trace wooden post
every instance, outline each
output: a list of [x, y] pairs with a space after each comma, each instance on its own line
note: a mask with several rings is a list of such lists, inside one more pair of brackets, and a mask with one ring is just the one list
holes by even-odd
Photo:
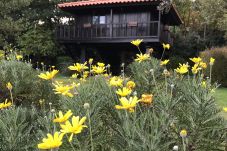
[[81, 51], [80, 58], [82, 63], [84, 63], [86, 58], [86, 47], [82, 46], [84, 47], [81, 47]]
[[113, 32], [113, 9], [111, 7], [110, 12], [110, 36], [112, 39], [113, 34], [112, 36]]
[[160, 35], [161, 27], [160, 29], [161, 19], [161, 11], [159, 9], [159, 16], [158, 29], [158, 36], [160, 39]]

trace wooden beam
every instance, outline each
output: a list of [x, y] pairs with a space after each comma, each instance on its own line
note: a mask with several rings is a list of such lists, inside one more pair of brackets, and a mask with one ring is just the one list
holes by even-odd
[[160, 34], [161, 30], [160, 26], [161, 22], [161, 11], [159, 9], [159, 14], [158, 18], [159, 16], [158, 29], [158, 36], [160, 39]]
[[112, 39], [113, 33], [113, 9], [111, 7], [110, 12], [110, 36]]

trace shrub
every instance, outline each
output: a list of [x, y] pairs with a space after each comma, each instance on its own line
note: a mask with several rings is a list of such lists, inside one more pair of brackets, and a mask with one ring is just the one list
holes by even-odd
[[[220, 114], [220, 110], [216, 105], [213, 93], [217, 86], [212, 84], [209, 79], [205, 81], [203, 75], [200, 71], [192, 77], [188, 74], [184, 75], [169, 70], [168, 74], [163, 74], [164, 67], [160, 65], [160, 59], [148, 58], [139, 62], [133, 62], [128, 68], [127, 74], [123, 74], [110, 83], [116, 86], [110, 86], [109, 75], [103, 74], [96, 74], [95, 76], [81, 79], [79, 87], [73, 87], [70, 85], [59, 86], [58, 92], [63, 95], [59, 100], [60, 105], [56, 108], [51, 106], [47, 110], [42, 108], [36, 118], [24, 118], [35, 114], [21, 110], [17, 111], [29, 116], [21, 116], [22, 120], [28, 122], [29, 139], [33, 137], [39, 144], [42, 138], [46, 137], [46, 133], [53, 133], [57, 131], [61, 131], [61, 127], [67, 129], [60, 149], [65, 151], [72, 150], [126, 150], [135, 151], [139, 150], [150, 151], [163, 151], [172, 150], [175, 145], [179, 146], [179, 150], [197, 150], [202, 151], [217, 150], [221, 150], [225, 144], [225, 138], [226, 134], [224, 121]], [[62, 117], [61, 123], [54, 123], [55, 114], [61, 110], [64, 112], [72, 110], [74, 116], [86, 117], [86, 120], [82, 122], [78, 120], [73, 123], [74, 128], [68, 123], [72, 118]], [[6, 120], [16, 112], [14, 107], [1, 114], [0, 121]], [[9, 123], [17, 123], [7, 126], [3, 126], [2, 131], [6, 131], [18, 123], [13, 119], [9, 119], [9, 122], [0, 122], [3, 125]], [[15, 127], [15, 138], [20, 138], [23, 129], [17, 132]], [[74, 134], [71, 144], [67, 140], [69, 137], [68, 132]], [[8, 133], [4, 134], [0, 133], [0, 141], [4, 141]], [[115, 93], [118, 89], [122, 90], [122, 86], [127, 87], [123, 89], [125, 92]], [[144, 101], [144, 94], [153, 94], [148, 96], [148, 100]], [[23, 142], [26, 146], [30, 147], [26, 141], [20, 139], [19, 143]], [[70, 120], [65, 123], [66, 126], [61, 126], [63, 120]], [[68, 97], [64, 94], [69, 93], [75, 94], [73, 98], [70, 94]], [[181, 133], [184, 128], [187, 134], [182, 135]], [[185, 65], [182, 74], [185, 70], [185, 68], [190, 69], [187, 65]], [[127, 84], [130, 78], [132, 84]], [[135, 87], [132, 81], [136, 82], [136, 87]], [[105, 65], [99, 63], [99, 65], [105, 67]], [[33, 126], [33, 132], [29, 128]], [[5, 147], [10, 150], [13, 147]], [[122, 99], [121, 95], [127, 97]], [[4, 113], [9, 111], [9, 115]], [[24, 125], [24, 122], [18, 125]], [[140, 98], [139, 102], [136, 97]]]
[[1, 100], [5, 100], [6, 98], [10, 99], [9, 91], [7, 90], [6, 85], [9, 82], [11, 82], [13, 86], [13, 89], [12, 89], [14, 101], [18, 105], [22, 103], [25, 105], [30, 105], [33, 103], [37, 103], [41, 99], [45, 99], [46, 101], [47, 102], [51, 100], [55, 100], [57, 96], [53, 94], [52, 89], [51, 83], [47, 82], [44, 81], [37, 76], [38, 72], [37, 71], [33, 69], [31, 64], [18, 61], [9, 61], [3, 60], [1, 61], [0, 62], [0, 90], [1, 94], [0, 98]]
[[71, 57], [65, 56], [59, 56], [61, 57], [57, 57], [57, 61], [56, 65], [57, 67], [63, 75], [68, 76], [72, 74], [72, 73], [69, 69], [68, 71], [68, 66], [72, 65], [74, 62]]
[[[212, 57], [216, 59], [212, 69], [212, 80], [213, 82], [217, 82], [221, 84], [221, 86], [227, 87], [227, 45], [226, 47], [222, 47], [210, 49], [200, 53], [200, 56], [207, 62], [209, 62], [209, 58]], [[209, 75], [209, 68], [206, 72], [207, 75]]]
[[136, 62], [131, 63], [128, 67], [126, 74], [132, 78], [135, 82], [137, 86], [138, 89], [136, 89], [137, 93], [140, 95], [143, 93], [150, 93], [154, 90], [155, 82], [157, 81], [154, 81], [153, 76], [154, 75], [156, 80], [160, 80], [163, 79], [162, 76], [163, 68], [160, 68], [160, 61], [154, 58], [151, 59], [153, 60], [150, 60], [143, 62], [140, 63]]
[[34, 146], [36, 146], [36, 138], [34, 137], [35, 131], [34, 132], [35, 127], [34, 120], [36, 117], [36, 113], [34, 110], [30, 110], [25, 108], [17, 107], [18, 108], [13, 107], [7, 110], [0, 111], [0, 150], [3, 151], [8, 151], [29, 150], [34, 150]]
[[187, 62], [187, 60], [181, 56], [177, 55], [174, 55], [169, 58], [170, 62], [168, 66], [167, 67], [171, 69], [176, 69], [179, 65], [180, 62], [181, 64]]
[[[106, 81], [103, 77], [97, 76], [89, 79], [78, 88], [77, 91], [78, 94], [72, 99], [68, 98], [64, 98], [60, 101], [60, 105], [63, 110], [67, 110], [69, 109], [73, 111], [74, 115], [79, 116], [88, 116], [88, 113], [91, 117], [91, 120], [93, 139], [94, 146], [95, 150], [110, 150], [113, 146], [113, 138], [112, 136], [116, 134], [114, 130], [118, 122], [118, 118], [116, 116], [116, 112], [114, 108], [115, 101], [117, 101], [117, 97], [114, 91], [107, 85]], [[79, 135], [78, 138], [83, 150], [88, 150], [91, 148], [90, 137], [85, 137], [90, 135], [88, 128], [83, 134], [85, 135]], [[85, 102], [89, 104], [89, 114], [84, 107]], [[78, 144], [74, 141], [75, 146], [79, 148]], [[69, 146], [68, 150], [71, 147]]]
[[[139, 112], [140, 116], [136, 117], [136, 121], [129, 124], [131, 128], [121, 126], [125, 135], [127, 131], [124, 129], [132, 129], [126, 142], [131, 142], [131, 146], [127, 147], [137, 148], [140, 144], [133, 145], [143, 140], [149, 140], [148, 142], [142, 143], [146, 146], [141, 146], [136, 150], [145, 150], [144, 148], [150, 148], [147, 150], [170, 150], [171, 146], [178, 145], [181, 151], [183, 150], [182, 139], [179, 134], [182, 129], [187, 129], [188, 133], [186, 148], [186, 150], [218, 150], [223, 145], [224, 139], [224, 127], [225, 127], [223, 118], [219, 116], [220, 111], [216, 105], [216, 103], [212, 93], [216, 86], [214, 85], [210, 85], [208, 80], [205, 88], [201, 86], [203, 80], [201, 76], [197, 74], [198, 78], [194, 79], [188, 76], [179, 76], [172, 72], [170, 77], [167, 78], [166, 83], [163, 77], [160, 66], [158, 62], [155, 67], [151, 62], [157, 62], [157, 60], [154, 60], [140, 63], [135, 62], [130, 66], [130, 74], [137, 84], [136, 90], [139, 94], [148, 92], [154, 94], [153, 107], [155, 107], [150, 109], [153, 110], [150, 114], [146, 115], [146, 111]], [[142, 132], [145, 129], [151, 129], [144, 123], [150, 123], [154, 124], [151, 131]], [[154, 76], [148, 72], [144, 72], [151, 68], [154, 69]], [[151, 139], [152, 131], [156, 132], [157, 137]], [[169, 144], [161, 148], [159, 144]], [[143, 124], [137, 125], [141, 120]], [[156, 80], [156, 85], [151, 82]], [[132, 132], [136, 130], [136, 134]], [[152, 142], [153, 145], [148, 144]], [[139, 119], [141, 115], [142, 119]], [[158, 128], [162, 127], [162, 129]]]

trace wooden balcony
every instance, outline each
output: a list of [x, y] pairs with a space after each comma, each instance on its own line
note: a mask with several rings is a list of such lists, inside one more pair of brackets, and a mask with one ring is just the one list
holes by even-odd
[[128, 42], [134, 39], [144, 39], [144, 42], [159, 42], [160, 38], [160, 22], [158, 21], [152, 21], [150, 22], [145, 22], [141, 23], [135, 22], [122, 23], [104, 24], [90, 24], [76, 25], [78, 24], [72, 25], [61, 25], [57, 26], [56, 33], [56, 37], [59, 42], [65, 43], [69, 42], [74, 43], [72, 42], [79, 43], [117, 43]]

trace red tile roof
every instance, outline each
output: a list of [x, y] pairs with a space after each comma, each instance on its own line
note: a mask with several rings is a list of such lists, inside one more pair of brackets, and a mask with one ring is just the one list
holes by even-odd
[[74, 7], [88, 6], [95, 5], [99, 5], [112, 4], [116, 4], [131, 3], [136, 3], [149, 2], [162, 1], [160, 0], [88, 0], [86, 1], [82, 0], [84, 1], [70, 2], [59, 4], [58, 5], [59, 8]]

